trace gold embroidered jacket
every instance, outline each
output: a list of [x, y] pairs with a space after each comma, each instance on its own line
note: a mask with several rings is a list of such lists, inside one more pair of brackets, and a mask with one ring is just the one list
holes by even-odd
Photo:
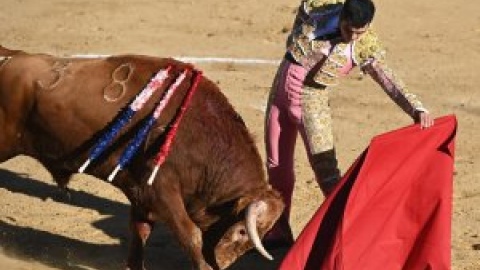
[[362, 71], [370, 75], [395, 102], [414, 119], [416, 111], [427, 111], [416, 96], [408, 91], [403, 83], [386, 64], [385, 57], [385, 51], [376, 34], [371, 27], [358, 40], [347, 44], [340, 42], [341, 38], [339, 27], [340, 13], [343, 6], [343, 0], [302, 0], [290, 35], [287, 41], [287, 51], [295, 61], [309, 71], [315, 67], [316, 72], [313, 76], [315, 83], [325, 86], [337, 86], [340, 74], [358, 65]]

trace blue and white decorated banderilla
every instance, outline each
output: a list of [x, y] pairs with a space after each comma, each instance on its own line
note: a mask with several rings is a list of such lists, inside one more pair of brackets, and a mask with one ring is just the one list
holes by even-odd
[[97, 142], [95, 146], [91, 151], [87, 160], [79, 169], [79, 173], [83, 173], [90, 163], [95, 160], [104, 152], [111, 142], [122, 128], [127, 124], [136, 112], [143, 108], [143, 107], [157, 89], [163, 84], [169, 73], [172, 67], [168, 66], [167, 68], [161, 70], [154, 76], [143, 90], [137, 95], [135, 99], [123, 113], [116, 121], [108, 132], [104, 133]]
[[153, 113], [141, 129], [137, 133], [132, 141], [131, 141], [122, 154], [117, 165], [112, 173], [108, 176], [108, 181], [112, 182], [118, 172], [124, 168], [128, 164], [135, 154], [142, 143], [145, 139], [148, 133], [153, 125], [159, 117], [171, 98], [178, 87], [183, 81], [186, 77], [189, 71], [187, 68], [183, 72], [169, 88], [165, 94], [163, 99], [159, 103], [156, 107]]

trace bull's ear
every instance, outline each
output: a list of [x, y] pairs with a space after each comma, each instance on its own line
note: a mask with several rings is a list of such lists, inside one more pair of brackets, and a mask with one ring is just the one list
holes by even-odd
[[265, 201], [268, 205], [273, 204], [277, 208], [281, 208], [283, 212], [284, 205], [282, 197], [280, 193], [269, 185], [268, 184], [268, 189], [261, 190], [252, 194], [246, 195], [238, 199], [233, 210], [234, 214], [238, 215], [251, 203], [255, 201], [261, 201], [259, 200]]
[[246, 195], [238, 199], [233, 210], [236, 215], [240, 214], [241, 212], [245, 210], [245, 209], [254, 199], [254, 197], [250, 195]]
[[270, 217], [264, 217], [268, 220], [271, 219], [275, 221], [279, 218], [285, 207], [285, 205], [282, 197], [280, 193], [276, 190], [272, 188], [267, 190], [258, 198], [257, 199], [262, 201], [266, 203], [268, 207], [269, 210], [267, 215]]

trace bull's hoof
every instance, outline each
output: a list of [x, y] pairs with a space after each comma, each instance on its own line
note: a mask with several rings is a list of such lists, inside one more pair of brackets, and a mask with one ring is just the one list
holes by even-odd
[[70, 189], [66, 188], [59, 188], [56, 193], [52, 195], [54, 196], [52, 199], [59, 202], [68, 203], [72, 203], [73, 197], [71, 192]]

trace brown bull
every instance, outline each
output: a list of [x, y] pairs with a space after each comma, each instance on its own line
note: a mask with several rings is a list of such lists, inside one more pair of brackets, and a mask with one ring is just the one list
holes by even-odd
[[[192, 82], [191, 73], [172, 98], [131, 163], [118, 174], [112, 183], [124, 192], [131, 203], [131, 242], [127, 264], [129, 269], [143, 269], [143, 248], [155, 221], [165, 222], [191, 257], [196, 269], [224, 269], [253, 246], [268, 257], [259, 240], [271, 227], [283, 210], [282, 198], [265, 181], [262, 163], [256, 147], [241, 118], [234, 110], [217, 86], [206, 78], [202, 79], [181, 122], [170, 152], [151, 186], [146, 183], [152, 169], [155, 155], [165, 139], [165, 135]], [[154, 96], [117, 137], [107, 152], [87, 168], [87, 172], [101, 179], [106, 179], [116, 165], [117, 160], [133, 135], [143, 123], [165, 90], [188, 65], [171, 59], [164, 59], [142, 56], [123, 56], [94, 59], [59, 58], [42, 54], [29, 54], [0, 47], [0, 159], [0, 163], [19, 154], [28, 155], [37, 159], [46, 167], [60, 187], [66, 187], [70, 176], [75, 173], [87, 158], [88, 153], [104, 129], [110, 125], [115, 117], [146, 84], [155, 72], [169, 65], [173, 67], [169, 78]]]

